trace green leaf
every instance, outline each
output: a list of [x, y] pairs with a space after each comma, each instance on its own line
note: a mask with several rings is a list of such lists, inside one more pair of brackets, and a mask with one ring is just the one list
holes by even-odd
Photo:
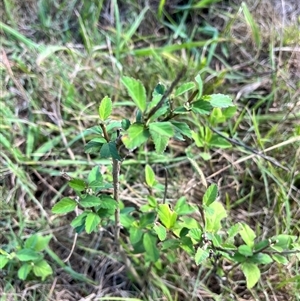
[[77, 204], [76, 201], [68, 197], [66, 197], [62, 199], [57, 203], [53, 206], [52, 211], [53, 213], [60, 214], [67, 213], [72, 211], [76, 208]]
[[197, 242], [201, 242], [202, 240], [202, 235], [203, 231], [202, 233], [201, 229], [197, 228], [193, 228], [189, 230], [189, 234], [191, 238], [195, 239]]
[[183, 135], [189, 138], [192, 138], [192, 132], [188, 125], [184, 122], [180, 122], [172, 120], [171, 123], [174, 126], [175, 130], [176, 130], [182, 134]]
[[174, 130], [171, 122], [153, 122], [149, 124], [149, 129], [153, 139], [153, 134], [156, 135], [164, 136], [170, 138], [174, 135]]
[[89, 234], [96, 229], [99, 224], [101, 220], [99, 216], [96, 213], [92, 212], [90, 213], [88, 213], [85, 222], [85, 229], [88, 234]]
[[198, 247], [198, 248], [195, 255], [195, 263], [198, 265], [202, 263], [204, 261], [209, 257], [209, 251], [207, 250], [203, 250], [202, 248]]
[[228, 229], [227, 233], [229, 238], [232, 238], [238, 234], [240, 229], [240, 225], [238, 224], [236, 224], [232, 226]]
[[200, 152], [199, 155], [202, 159], [206, 161], [211, 160], [211, 156], [210, 153], [202, 152]]
[[117, 202], [111, 197], [106, 195], [102, 195], [100, 196], [101, 202], [100, 206], [101, 208], [110, 209], [116, 209], [117, 205]]
[[101, 148], [102, 145], [107, 142], [105, 138], [100, 137], [90, 140], [84, 147], [85, 154], [86, 153], [98, 153]]
[[203, 197], [203, 205], [208, 206], [209, 206], [214, 202], [216, 201], [218, 194], [218, 188], [216, 184], [211, 184], [207, 189]]
[[116, 142], [112, 141], [110, 142], [109, 143], [109, 148], [112, 158], [117, 160], [120, 161], [121, 161], [121, 158], [119, 154], [117, 149]]
[[87, 186], [84, 180], [76, 178], [69, 180], [69, 186], [76, 191], [80, 191], [79, 192], [83, 191], [86, 187]]
[[174, 134], [174, 130], [172, 125], [171, 122], [152, 122], [154, 123], [150, 123], [149, 128], [150, 133], [152, 138], [155, 145], [155, 148], [157, 153], [163, 153], [168, 143], [170, 136], [171, 138]]
[[176, 108], [175, 107], [174, 114], [178, 115], [176, 114], [182, 114], [182, 115], [186, 114], [191, 110], [189, 110], [184, 106], [180, 106]]
[[116, 143], [112, 141], [111, 142], [103, 144], [100, 150], [100, 156], [103, 158], [108, 158], [112, 157], [112, 158], [120, 161], [121, 159], [117, 150]]
[[[273, 260], [280, 264], [287, 265], [289, 262], [287, 258], [281, 255], [277, 254], [272, 254], [272, 256]], [[1, 263], [1, 259], [0, 261]], [[1, 269], [1, 265], [0, 267]]]
[[250, 262], [258, 264], [269, 264], [273, 262], [273, 260], [270, 255], [263, 253], [258, 253], [252, 256], [252, 257], [248, 259], [248, 262]]
[[92, 182], [88, 184], [88, 188], [91, 188], [93, 190], [100, 190], [98, 191], [105, 189], [106, 189], [105, 186], [107, 184], [103, 184], [103, 181], [99, 181], [95, 180], [97, 181], [92, 181]]
[[[90, 135], [93, 136], [102, 136], [103, 132], [103, 131], [100, 125], [98, 125], [88, 128], [87, 129], [83, 131], [83, 135], [86, 136]], [[79, 138], [82, 137], [82, 134], [80, 134]]]
[[269, 239], [265, 239], [265, 240], [259, 242], [254, 245], [253, 250], [256, 252], [260, 252], [258, 251], [264, 250], [271, 245], [270, 244], [270, 243]]
[[245, 256], [252, 256], [253, 254], [252, 248], [247, 245], [242, 245], [238, 247], [238, 249], [239, 253]]
[[154, 230], [158, 236], [160, 241], [164, 241], [166, 239], [167, 235], [166, 228], [161, 225], [154, 225], [153, 230], [154, 228]]
[[201, 228], [200, 224], [193, 218], [188, 216], [181, 216], [180, 219], [181, 222], [182, 220], [182, 227], [186, 227], [190, 229], [197, 228]]
[[197, 211], [197, 210], [198, 209], [194, 208], [188, 204], [187, 205], [186, 198], [184, 197], [180, 197], [182, 198], [179, 198], [175, 205], [174, 210], [178, 215], [185, 215], [193, 213]]
[[243, 255], [238, 252], [235, 252], [233, 256], [231, 257], [231, 261], [232, 260], [237, 263], [242, 263], [247, 261], [248, 259], [249, 258]]
[[184, 228], [178, 227], [180, 228], [181, 228], [180, 233], [179, 234], [180, 238], [182, 238], [186, 236], [187, 236], [188, 232], [189, 234], [190, 229], [186, 227], [182, 227]]
[[205, 140], [201, 134], [200, 132], [196, 132], [192, 131], [192, 138], [195, 142], [198, 147], [203, 147], [205, 144]]
[[0, 269], [3, 269], [9, 261], [9, 260], [6, 255], [0, 255]]
[[124, 76], [121, 80], [123, 84], [126, 88], [130, 96], [141, 112], [144, 112], [146, 108], [146, 91], [144, 86], [143, 85], [140, 81], [133, 78]]
[[122, 127], [122, 121], [118, 120], [110, 120], [108, 124], [106, 124], [106, 127], [107, 133], [115, 133], [116, 131], [116, 129], [121, 129]]
[[213, 108], [213, 109], [210, 115], [209, 120], [212, 126], [213, 124], [213, 126], [219, 123], [222, 123], [226, 121], [226, 117], [224, 116], [221, 108]]
[[168, 144], [169, 140], [169, 138], [165, 136], [161, 136], [157, 134], [153, 133], [151, 133], [151, 136], [153, 140], [155, 146], [155, 150], [158, 154], [162, 154], [165, 150]]
[[145, 167], [145, 177], [146, 183], [149, 187], [153, 187], [156, 183], [155, 175], [153, 169], [147, 164]]
[[195, 78], [196, 83], [197, 82], [198, 86], [199, 94], [198, 92], [198, 97], [201, 98], [203, 93], [203, 82], [199, 73]]
[[141, 215], [139, 225], [140, 228], [145, 228], [149, 225], [152, 225], [156, 218], [156, 213], [152, 211], [150, 212], [148, 212]]
[[39, 253], [31, 249], [21, 249], [16, 253], [16, 257], [21, 261], [33, 261], [40, 260], [42, 257], [43, 256]]
[[143, 143], [146, 142], [150, 135], [149, 134], [149, 130], [144, 128], [144, 126], [143, 124], [135, 123], [131, 125], [128, 130], [127, 133], [122, 136], [122, 140], [127, 149], [133, 149], [139, 146]]
[[99, 116], [102, 121], [104, 121], [111, 115], [112, 111], [112, 103], [111, 99], [107, 96], [105, 96], [102, 100], [99, 107]]
[[18, 271], [18, 278], [22, 280], [26, 280], [26, 279], [28, 275], [32, 269], [32, 265], [28, 263], [24, 263], [20, 268]]
[[35, 235], [31, 235], [28, 239], [27, 238], [24, 245], [25, 247], [26, 248], [36, 250], [34, 251], [39, 252], [45, 249], [48, 245], [52, 237], [52, 235], [42, 236], [37, 234], [33, 234]]
[[151, 196], [147, 196], [148, 203], [150, 207], [156, 208], [158, 203], [155, 197]]
[[130, 213], [130, 212], [134, 211], [134, 208], [132, 208], [132, 210], [128, 212], [125, 210], [121, 210], [120, 215], [120, 222], [123, 227], [127, 229], [132, 227], [132, 225], [135, 221], [135, 218], [133, 216], [129, 215]]
[[215, 248], [216, 247], [221, 247], [221, 243], [222, 245], [223, 243], [221, 236], [216, 233], [211, 233], [207, 234], [209, 238], [212, 242]]
[[101, 199], [98, 197], [91, 195], [87, 195], [86, 197], [80, 200], [79, 205], [85, 208], [93, 207], [98, 206], [101, 204]]
[[161, 248], [162, 252], [164, 250], [175, 249], [179, 247], [180, 245], [180, 241], [177, 239], [169, 239], [165, 241], [162, 244], [162, 250]]
[[94, 166], [96, 167], [93, 167], [91, 171], [89, 173], [88, 177], [88, 181], [89, 187], [92, 182], [96, 181], [100, 184], [101, 183], [102, 185], [103, 181], [103, 177], [100, 171], [99, 166]]
[[129, 120], [127, 119], [123, 119], [121, 122], [121, 126], [124, 131], [128, 130], [128, 128], [129, 128], [131, 124]]
[[222, 111], [223, 115], [224, 117], [225, 115], [226, 120], [234, 116], [237, 110], [237, 107], [236, 106], [232, 106], [227, 108], [226, 108]]
[[180, 247], [191, 256], [195, 255], [194, 254], [194, 250], [193, 243], [190, 237], [184, 236], [183, 237], [182, 236], [180, 240], [181, 242]]
[[251, 263], [247, 262], [243, 262], [241, 265], [241, 267], [242, 271], [246, 278], [247, 288], [250, 289], [254, 287], [257, 283], [259, 281], [260, 277], [261, 276], [260, 271], [256, 264]]
[[227, 217], [227, 213], [222, 203], [218, 201], [214, 201], [210, 206], [203, 208], [205, 209], [204, 214], [205, 212], [205, 222], [206, 220], [205, 227], [207, 232], [216, 232], [222, 229], [221, 222], [223, 218]]
[[35, 251], [39, 252], [45, 250], [47, 248], [52, 237], [52, 235], [50, 234], [45, 236], [38, 235], [38, 239], [37, 243], [35, 247]]
[[273, 237], [273, 239], [272, 240], [276, 242], [273, 244], [271, 244], [272, 249], [276, 250], [276, 251], [280, 252], [286, 249], [290, 249], [290, 246], [293, 240], [293, 238], [291, 235], [281, 234], [280, 235]]
[[140, 229], [136, 227], [131, 227], [129, 230], [129, 234], [130, 234], [129, 236], [131, 244], [134, 245], [141, 241], [143, 235], [143, 231]]
[[207, 101], [203, 100], [199, 99], [201, 100], [196, 101], [192, 103], [192, 107], [191, 108], [194, 113], [197, 113], [203, 115], [209, 115], [212, 109], [212, 105]]
[[114, 209], [108, 209], [100, 207], [97, 211], [97, 215], [102, 219], [107, 218], [111, 218], [109, 219], [113, 218], [113, 215], [115, 211]]
[[165, 86], [159, 83], [155, 88], [153, 91], [152, 96], [152, 98], [147, 108], [148, 110], [149, 111], [157, 105], [162, 98], [163, 95], [165, 91]]
[[224, 149], [227, 148], [231, 148], [232, 146], [230, 142], [216, 134], [214, 134], [210, 140], [208, 144], [211, 147], [215, 147]]
[[78, 234], [82, 233], [83, 231], [84, 233], [85, 227], [85, 219], [84, 222], [79, 226], [74, 228], [75, 232]]
[[106, 144], [103, 144], [100, 150], [100, 157], [103, 158], [110, 158], [111, 156], [110, 150], [109, 147], [109, 143], [104, 143]]
[[194, 89], [195, 85], [194, 82], [187, 82], [183, 84], [178, 87], [175, 91], [175, 97], [177, 97], [183, 94], [192, 89]]
[[136, 113], [136, 117], [135, 122], [138, 123], [143, 123], [143, 116], [141, 111], [139, 110], [137, 110]]
[[159, 252], [156, 246], [157, 242], [157, 241], [156, 237], [147, 232], [147, 233], [144, 234], [143, 239], [143, 245], [146, 251], [146, 253], [151, 262], [156, 262], [159, 258]]
[[221, 94], [213, 94], [208, 96], [210, 101], [211, 106], [218, 108], [225, 108], [229, 107], [234, 106], [234, 105], [231, 98], [227, 95]]
[[42, 278], [42, 281], [44, 281], [46, 277], [52, 274], [53, 272], [51, 267], [45, 260], [41, 260], [33, 266], [33, 271], [36, 276]]
[[254, 240], [256, 236], [255, 232], [246, 224], [244, 223], [240, 223], [241, 227], [241, 230], [239, 232], [243, 240], [248, 246], [252, 248], [254, 245]]
[[32, 269], [32, 265], [27, 263], [25, 263], [19, 268], [18, 273], [18, 278], [22, 280], [26, 280], [26, 279], [28, 275], [31, 271]]
[[162, 223], [167, 229], [171, 229], [174, 226], [177, 219], [177, 213], [171, 210], [168, 204], [160, 204], [158, 210], [158, 214], [159, 218]]
[[160, 95], [162, 96], [165, 92], [166, 88], [165, 85], [164, 85], [160, 83], [158, 83], [154, 89], [153, 94], [154, 95]]
[[85, 220], [88, 213], [89, 212], [84, 212], [82, 213], [73, 219], [71, 223], [71, 226], [75, 228], [79, 227], [85, 224]]

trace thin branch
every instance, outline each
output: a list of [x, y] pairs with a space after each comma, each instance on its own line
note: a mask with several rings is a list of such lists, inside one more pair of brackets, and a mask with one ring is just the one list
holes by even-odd
[[273, 158], [269, 156], [264, 155], [262, 152], [251, 147], [235, 139], [227, 137], [217, 130], [208, 125], [209, 129], [226, 140], [231, 143], [235, 145], [240, 146], [245, 149], [257, 155], [275, 165], [287, 171], [291, 171], [286, 167], [282, 165], [276, 160]]
[[100, 123], [100, 126], [103, 132], [103, 135], [106, 141], [109, 142], [110, 141], [109, 136], [107, 132], [106, 127], [104, 124]]
[[118, 246], [119, 245], [120, 233], [120, 217], [119, 198], [119, 186], [120, 166], [120, 161], [119, 161], [116, 159], [112, 159], [113, 163], [113, 169], [112, 173], [113, 177], [113, 182], [114, 198], [117, 203], [117, 207], [115, 211], [115, 237], [114, 237], [116, 245]]
[[180, 71], [175, 79], [167, 90], [162, 96], [161, 99], [155, 107], [149, 112], [147, 117], [146, 120], [148, 120], [162, 107], [164, 103], [167, 98], [171, 93], [185, 73], [186, 73], [187, 69], [186, 67], [183, 67]]

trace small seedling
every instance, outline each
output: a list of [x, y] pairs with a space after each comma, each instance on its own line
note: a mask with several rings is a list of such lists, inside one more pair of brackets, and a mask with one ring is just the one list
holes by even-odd
[[[97, 165], [93, 168], [86, 179], [69, 178], [69, 186], [76, 192], [77, 198], [64, 197], [53, 207], [52, 212], [58, 214], [64, 214], [80, 208], [81, 212], [71, 223], [77, 233], [99, 231], [99, 227], [114, 223], [114, 236], [116, 244], [123, 253], [125, 248], [127, 257], [142, 254], [135, 262], [148, 268], [162, 269], [162, 253], [171, 262], [176, 256], [176, 250], [181, 249], [193, 258], [196, 264], [216, 266], [221, 258], [232, 263], [232, 269], [240, 267], [245, 276], [248, 288], [252, 288], [260, 278], [260, 266], [276, 262], [283, 264], [287, 263], [286, 257], [282, 255], [287, 250], [294, 250], [299, 244], [296, 237], [284, 235], [257, 242], [255, 232], [246, 223], [237, 223], [228, 228], [223, 225], [223, 220], [227, 217], [227, 213], [221, 201], [218, 200], [218, 188], [216, 184], [210, 185], [198, 205], [191, 205], [183, 196], [173, 205], [169, 204], [156, 178], [150, 164], [145, 165], [145, 184], [149, 192], [147, 204], [138, 209], [131, 207], [125, 207], [119, 197], [120, 166], [126, 159], [126, 154], [151, 141], [154, 145], [155, 151], [160, 154], [164, 153], [171, 139], [183, 141], [187, 139], [203, 150], [202, 157], [209, 160], [209, 149], [231, 147], [230, 142], [211, 129], [235, 115], [236, 109], [229, 96], [221, 94], [203, 95], [203, 83], [199, 74], [194, 81], [178, 85], [184, 71], [183, 69], [168, 89], [161, 82], [152, 90], [151, 101], [147, 99], [146, 89], [140, 81], [133, 78], [124, 76], [121, 81], [137, 109], [135, 120], [122, 119], [117, 121], [110, 118], [113, 110], [113, 104], [109, 96], [103, 97], [98, 110], [100, 123], [87, 130], [93, 137], [85, 146], [86, 153], [98, 154], [102, 158], [111, 158], [112, 182], [106, 182]], [[192, 114], [196, 116], [200, 121], [198, 129], [192, 129], [183, 118]], [[129, 246], [120, 235], [121, 226], [128, 235]], [[236, 246], [236, 237], [242, 238], [243, 244]], [[127, 268], [136, 276], [133, 260], [132, 266]], [[106, 194], [107, 189], [113, 189], [113, 195]], [[189, 152], [190, 160], [197, 164]]]
[[24, 280], [34, 277], [41, 278], [41, 280], [45, 280], [47, 276], [51, 275], [53, 272], [51, 267], [47, 261], [44, 258], [43, 252], [48, 245], [51, 239], [51, 235], [43, 236], [35, 234], [25, 240], [25, 242], [17, 246], [13, 251], [7, 251], [3, 249], [0, 249], [0, 269], [6, 269], [10, 273], [14, 272], [17, 268], [17, 274], [19, 279]]

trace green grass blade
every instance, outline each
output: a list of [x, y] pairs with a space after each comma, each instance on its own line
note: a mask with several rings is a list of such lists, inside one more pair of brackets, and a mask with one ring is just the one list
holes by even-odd
[[116, 36], [116, 43], [115, 41], [116, 48], [115, 53], [117, 61], [121, 60], [120, 59], [121, 47], [121, 43], [122, 25], [120, 19], [120, 14], [118, 5], [117, 0], [113, 0], [114, 9], [115, 17]]
[[122, 40], [120, 43], [119, 47], [120, 51], [122, 50], [124, 46], [132, 37], [140, 25], [143, 20], [145, 15], [149, 8], [149, 7], [146, 6], [141, 12], [136, 19], [128, 31], [123, 35]]
[[61, 267], [68, 273], [69, 273], [72, 278], [73, 276], [73, 279], [77, 280], [94, 285], [97, 285], [97, 283], [89, 278], [85, 276], [82, 274], [78, 273], [71, 268], [71, 267], [66, 265], [48, 246], [45, 250], [51, 258]]
[[160, 2], [158, 8], [158, 18], [161, 19], [163, 14], [163, 11], [165, 4], [166, 1], [164, 0], [160, 0]]
[[246, 21], [248, 25], [251, 29], [252, 35], [255, 43], [257, 47], [258, 48], [260, 49], [261, 44], [261, 40], [259, 30], [259, 28], [252, 16], [250, 12], [246, 3], [244, 1], [241, 5], [244, 16]]
[[88, 34], [83, 20], [80, 14], [77, 12], [78, 21], [79, 21], [81, 37], [82, 37], [85, 47], [85, 48], [88, 53], [91, 53], [92, 49], [92, 46], [90, 38]]
[[174, 44], [161, 47], [153, 48], [149, 47], [145, 48], [137, 49], [130, 51], [130, 54], [138, 56], [149, 56], [154, 55], [154, 53], [160, 54], [169, 53], [185, 49], [185, 50], [189, 50], [193, 48], [202, 47], [206, 45], [214, 44], [217, 43], [224, 42], [227, 40], [220, 38], [216, 39], [212, 39], [207, 41], [196, 41], [179, 44]]
[[29, 48], [36, 50], [38, 50], [41, 46], [37, 44], [31, 40], [27, 38], [16, 30], [5, 24], [0, 21], [0, 30], [2, 30], [6, 33], [12, 36], [18, 41], [23, 43]]

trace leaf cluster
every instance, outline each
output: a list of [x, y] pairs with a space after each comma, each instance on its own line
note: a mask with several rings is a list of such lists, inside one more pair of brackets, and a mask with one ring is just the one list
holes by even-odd
[[15, 250], [11, 251], [5, 251], [4, 249], [0, 249], [0, 269], [6, 268], [11, 271], [17, 269], [17, 274], [19, 279], [24, 280], [28, 279], [31, 276], [41, 278], [42, 282], [45, 278], [53, 273], [52, 269], [48, 262], [44, 258], [44, 256], [42, 252], [48, 245], [51, 239], [51, 235], [43, 236], [35, 234], [25, 240], [25, 242], [18, 246]]
[[[107, 193], [107, 189], [114, 188], [114, 196], [118, 194], [120, 174], [113, 168], [127, 159], [120, 154], [120, 148], [125, 147], [128, 151], [139, 147], [151, 140], [154, 144], [156, 153], [162, 154], [172, 139], [182, 140], [189, 139], [197, 146], [205, 149], [230, 147], [231, 143], [211, 128], [232, 117], [237, 111], [229, 96], [220, 94], [203, 95], [203, 85], [201, 77], [197, 75], [194, 82], [186, 82], [175, 88], [174, 82], [168, 89], [161, 83], [157, 84], [148, 101], [145, 87], [139, 80], [124, 76], [121, 80], [137, 109], [135, 120], [124, 119], [117, 121], [112, 119], [113, 103], [108, 96], [103, 98], [98, 109], [100, 124], [87, 130], [90, 140], [85, 147], [86, 153], [96, 153], [102, 158], [111, 158], [113, 170], [112, 183], [105, 182], [97, 165], [89, 173], [87, 180], [77, 179], [70, 179], [69, 186], [76, 192], [77, 198], [64, 197], [52, 209], [52, 213], [65, 214], [78, 208], [80, 213], [71, 223], [77, 233], [95, 231], [111, 222], [115, 222], [115, 235], [120, 245], [126, 245], [127, 255], [141, 254], [137, 260], [139, 264], [152, 265], [157, 269], [163, 271], [162, 254], [165, 254], [170, 263], [175, 257], [179, 248], [192, 257], [197, 265], [214, 266], [222, 270], [222, 265], [217, 266], [221, 259], [232, 263], [232, 269], [240, 267], [245, 276], [248, 288], [252, 288], [259, 280], [261, 275], [260, 266], [276, 262], [285, 265], [288, 261], [284, 255], [285, 251], [300, 248], [296, 237], [283, 235], [258, 242], [255, 233], [246, 223], [237, 223], [228, 228], [224, 223], [227, 213], [223, 205], [218, 199], [218, 188], [216, 184], [210, 185], [198, 205], [192, 205], [183, 197], [179, 198], [173, 208], [166, 200], [160, 201], [160, 186], [150, 165], [145, 165], [145, 184], [149, 192], [146, 204], [138, 209], [124, 206], [121, 200]], [[201, 121], [197, 129], [192, 129], [184, 117], [190, 114], [198, 116]], [[120, 224], [128, 235], [126, 243], [118, 236]], [[191, 154], [187, 153], [190, 161], [196, 163]], [[244, 241], [240, 246], [235, 243], [240, 240]], [[180, 82], [178, 77], [175, 82]], [[206, 159], [211, 158], [207, 154]]]

